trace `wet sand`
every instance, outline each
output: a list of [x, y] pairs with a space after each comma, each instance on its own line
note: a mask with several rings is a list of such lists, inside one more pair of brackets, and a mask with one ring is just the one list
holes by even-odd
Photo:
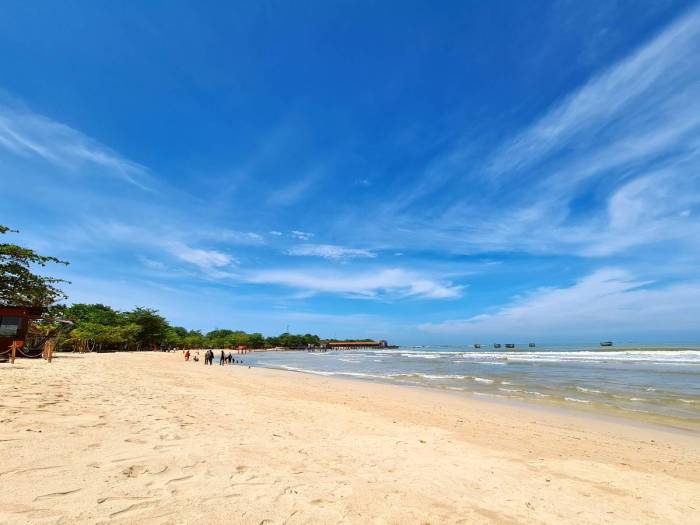
[[0, 363], [0, 523], [252, 523], [432, 523], [700, 523], [700, 436], [592, 419], [585, 416], [475, 401], [437, 392], [264, 369], [185, 363], [179, 354], [121, 354], [59, 355], [54, 362], [20, 360], [15, 366]]

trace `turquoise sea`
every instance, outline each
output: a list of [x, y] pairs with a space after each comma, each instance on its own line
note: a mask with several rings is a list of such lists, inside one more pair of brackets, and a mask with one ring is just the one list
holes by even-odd
[[530, 401], [536, 403], [563, 406], [645, 420], [686, 428], [700, 429], [700, 345], [633, 345], [602, 347], [596, 344], [538, 346], [516, 345], [515, 349], [495, 349], [490, 345], [477, 349], [470, 346], [416, 346], [387, 349], [340, 350], [321, 353], [297, 351], [256, 353], [245, 356], [246, 364], [316, 374], [435, 388], [475, 397], [507, 400]]

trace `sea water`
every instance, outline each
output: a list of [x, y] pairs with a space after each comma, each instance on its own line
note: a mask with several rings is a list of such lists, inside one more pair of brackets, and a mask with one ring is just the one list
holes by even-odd
[[246, 364], [315, 374], [429, 387], [485, 398], [530, 401], [644, 419], [688, 428], [700, 428], [700, 345], [654, 346], [631, 345], [611, 347], [583, 345], [553, 345], [531, 348], [526, 345], [516, 345], [515, 349], [431, 346], [405, 347], [390, 349], [337, 350], [325, 352], [270, 352], [249, 354], [245, 358]]

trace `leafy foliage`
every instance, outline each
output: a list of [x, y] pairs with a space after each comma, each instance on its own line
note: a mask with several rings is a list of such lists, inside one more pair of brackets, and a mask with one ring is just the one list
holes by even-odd
[[58, 344], [58, 349], [69, 350], [80, 347], [84, 342], [89, 342], [88, 347], [103, 351], [128, 350], [149, 350], [154, 347], [185, 348], [235, 348], [242, 345], [251, 348], [282, 347], [297, 348], [321, 343], [319, 337], [311, 334], [297, 335], [286, 333], [276, 337], [265, 337], [259, 333], [249, 333], [237, 330], [219, 329], [203, 334], [197, 330], [188, 330], [184, 327], [172, 326], [155, 310], [139, 307], [130, 311], [120, 312], [101, 304], [74, 304], [69, 306], [65, 305], [56, 305], [50, 308], [49, 313], [51, 317], [71, 320], [74, 324], [73, 329], [62, 337]]
[[[60, 279], [38, 275], [31, 270], [36, 266], [44, 267], [51, 263], [68, 265], [68, 263], [52, 256], [43, 256], [30, 249], [7, 243], [0, 243], [0, 304], [18, 306], [47, 306], [67, 297], [56, 285], [67, 281]], [[0, 234], [13, 233], [18, 233], [5, 226], [0, 225]]]

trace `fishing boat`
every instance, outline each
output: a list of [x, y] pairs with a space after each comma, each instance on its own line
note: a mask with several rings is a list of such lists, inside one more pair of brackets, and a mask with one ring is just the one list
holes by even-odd
[[611, 341], [603, 341], [605, 342], [600, 342], [600, 346], [603, 347], [611, 347], [613, 346], [613, 342]]
[[499, 349], [497, 348], [501, 348], [501, 344], [494, 344], [493, 347]]
[[505, 344], [505, 347], [511, 349], [515, 348], [515, 344], [509, 343], [510, 344]]
[[536, 344], [534, 343], [530, 343], [527, 345], [531, 348], [537, 347], [536, 346]]
[[476, 350], [477, 349], [481, 348], [481, 344], [473, 344], [473, 346]]

